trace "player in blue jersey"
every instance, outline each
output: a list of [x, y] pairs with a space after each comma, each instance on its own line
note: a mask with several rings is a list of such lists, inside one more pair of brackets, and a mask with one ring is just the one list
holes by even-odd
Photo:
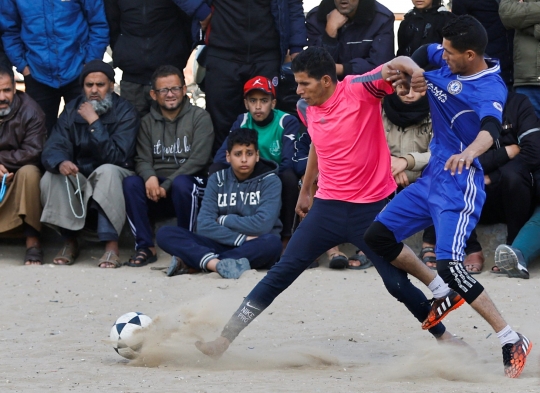
[[[513, 330], [503, 319], [481, 284], [469, 275], [463, 265], [465, 243], [478, 221], [485, 198], [483, 172], [477, 157], [489, 148], [502, 130], [502, 113], [507, 94], [505, 85], [499, 74], [498, 61], [484, 58], [484, 51], [487, 44], [487, 34], [481, 24], [471, 16], [465, 15], [450, 21], [443, 30], [443, 44], [424, 46], [412, 57], [421, 65], [433, 64], [441, 68], [426, 73], [420, 67], [412, 73], [411, 86], [416, 91], [427, 91], [433, 123], [433, 139], [430, 146], [433, 155], [419, 180], [399, 193], [376, 218], [364, 236], [370, 248], [389, 262], [417, 277], [432, 290], [434, 298], [431, 311], [422, 326], [425, 330], [436, 325], [451, 311], [467, 302], [492, 326], [501, 342], [505, 375], [516, 379], [521, 373], [532, 344], [527, 338]], [[437, 236], [437, 274], [424, 265], [402, 240], [434, 223]]]

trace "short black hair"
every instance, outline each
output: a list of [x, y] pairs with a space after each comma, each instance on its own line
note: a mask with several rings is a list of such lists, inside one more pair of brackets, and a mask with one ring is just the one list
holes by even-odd
[[318, 80], [322, 79], [326, 75], [330, 76], [333, 82], [337, 83], [336, 65], [334, 60], [327, 50], [321, 47], [309, 47], [309, 48], [299, 53], [292, 62], [291, 67], [292, 72], [295, 73], [305, 72], [310, 78], [314, 78]]
[[185, 85], [185, 80], [184, 75], [182, 71], [176, 67], [171, 65], [162, 65], [157, 68], [154, 72], [151, 78], [152, 84], [152, 89], [156, 90], [156, 82], [158, 78], [174, 75], [177, 75], [180, 79], [182, 86]]
[[451, 20], [443, 27], [442, 32], [443, 38], [451, 42], [452, 47], [462, 53], [468, 50], [472, 50], [478, 55], [483, 56], [488, 42], [487, 32], [480, 22], [475, 18], [469, 15], [461, 15]]
[[6, 75], [10, 78], [13, 85], [15, 85], [15, 81], [14, 76], [13, 69], [4, 65], [0, 64], [0, 76], [5, 75]]
[[239, 128], [232, 130], [229, 134], [227, 138], [227, 151], [230, 153], [235, 145], [243, 145], [248, 146], [252, 143], [257, 151], [258, 149], [258, 135], [256, 130], [248, 128]]

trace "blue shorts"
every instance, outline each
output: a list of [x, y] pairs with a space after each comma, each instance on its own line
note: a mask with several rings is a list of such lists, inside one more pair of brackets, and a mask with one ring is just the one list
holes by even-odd
[[444, 171], [444, 162], [433, 156], [420, 179], [400, 192], [375, 219], [387, 227], [394, 235], [398, 243], [434, 223], [436, 233], [436, 254], [438, 260], [446, 260], [463, 261], [465, 243], [478, 222], [485, 199], [484, 182], [484, 175], [482, 170], [471, 166], [469, 170], [464, 168], [461, 174], [451, 175], [450, 171]]

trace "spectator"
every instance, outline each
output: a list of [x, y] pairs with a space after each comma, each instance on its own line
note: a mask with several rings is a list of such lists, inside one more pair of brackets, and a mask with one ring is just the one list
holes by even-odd
[[514, 30], [507, 30], [502, 22], [498, 12], [500, 0], [496, 1], [490, 0], [453, 0], [452, 5], [452, 12], [456, 15], [463, 15], [468, 14], [476, 18], [484, 27], [488, 35], [488, 43], [486, 49], [486, 56], [499, 59], [501, 70], [501, 76], [510, 89], [513, 84], [513, 48]]
[[181, 70], [185, 67], [191, 51], [190, 18], [171, 0], [105, 0], [105, 8], [110, 30], [110, 43], [113, 53], [114, 66], [120, 68], [123, 72], [120, 84], [122, 96], [134, 105], [141, 117], [149, 113], [152, 100], [150, 94], [152, 73], [161, 65], [170, 64]]
[[210, 177], [198, 218], [196, 234], [180, 227], [164, 227], [159, 230], [157, 236], [158, 245], [165, 251], [175, 256], [168, 271], [169, 277], [185, 270], [185, 265], [198, 270], [218, 272], [224, 278], [239, 278], [244, 271], [254, 268], [269, 268], [275, 264], [281, 253], [281, 242], [279, 236], [281, 225], [279, 218], [281, 185], [277, 175], [277, 163], [259, 158], [257, 131], [247, 128], [238, 128], [229, 133], [226, 157], [231, 167], [217, 172]]
[[441, 0], [412, 0], [414, 8], [405, 15], [403, 20], [400, 24], [397, 37], [398, 43], [398, 47], [397, 56], [410, 56], [422, 45], [433, 43], [442, 43], [443, 38], [442, 33], [442, 29], [448, 21], [456, 17], [443, 6]]
[[[247, 82], [244, 86], [244, 104], [248, 112], [240, 115], [231, 129], [244, 128], [256, 129], [258, 136], [258, 143], [260, 155], [263, 159], [275, 161], [279, 166], [279, 177], [282, 183], [282, 205], [280, 217], [283, 224], [283, 230], [281, 234], [285, 246], [291, 235], [298, 193], [298, 179], [292, 167], [292, 158], [294, 150], [294, 145], [299, 129], [299, 121], [295, 117], [276, 109], [276, 91], [270, 80], [262, 76], [257, 76]], [[227, 138], [214, 158], [214, 162], [212, 172], [229, 166], [226, 156], [227, 146]]]
[[205, 110], [191, 105], [186, 94], [187, 89], [183, 74], [178, 68], [168, 65], [157, 68], [152, 77], [152, 88], [150, 95], [157, 105], [152, 106], [149, 114], [143, 118], [137, 139], [137, 154], [135, 158], [137, 176], [130, 176], [124, 179], [123, 186], [128, 218], [136, 243], [136, 255], [125, 264], [134, 267], [142, 267], [157, 260], [150, 217], [165, 216], [175, 216], [179, 227], [190, 231], [194, 229], [200, 199], [206, 184], [206, 175], [211, 158], [211, 148], [214, 135], [210, 117]]
[[36, 2], [28, 0], [0, 0], [0, 28], [4, 30], [3, 40], [6, 53], [17, 70], [24, 75], [26, 91], [41, 107], [45, 113], [47, 133], [50, 133], [57, 120], [61, 97], [66, 103], [80, 95], [79, 75], [84, 65], [94, 59], [102, 59], [108, 43], [108, 28], [102, 0], [57, 1], [49, 0]]
[[[480, 162], [485, 172], [486, 194], [487, 198], [482, 211], [481, 222], [488, 224], [502, 222], [507, 224], [507, 235], [506, 244], [510, 245], [514, 243], [518, 234], [529, 219], [534, 208], [534, 188], [531, 173], [540, 169], [540, 133], [536, 132], [540, 127], [540, 121], [537, 117], [532, 105], [526, 96], [516, 93], [509, 93], [504, 113], [503, 130], [500, 137], [487, 152], [480, 156]], [[500, 272], [499, 267], [493, 267], [492, 272]]]
[[39, 239], [41, 227], [40, 219], [41, 211], [41, 205], [39, 199], [39, 183], [41, 175], [38, 168], [44, 140], [46, 135], [44, 114], [36, 102], [29, 97], [26, 93], [16, 90], [15, 82], [12, 68], [0, 64], [0, 183], [4, 183], [0, 190], [0, 235], [17, 232], [23, 232], [26, 239], [26, 254], [24, 258], [24, 265], [40, 265], [43, 261], [43, 253]]
[[67, 104], [44, 147], [42, 162], [47, 171], [41, 181], [41, 199], [44, 207], [41, 222], [57, 227], [66, 243], [53, 260], [55, 264], [68, 265], [73, 264], [79, 253], [77, 234], [85, 225], [90, 226], [89, 213], [97, 215], [97, 233], [99, 240], [105, 243], [105, 252], [98, 262], [99, 266], [105, 268], [119, 267], [118, 236], [125, 222], [125, 207], [122, 189], [122, 179], [132, 173], [136, 137], [139, 124], [139, 119], [135, 108], [127, 101], [114, 93], [114, 71], [111, 66], [100, 60], [92, 60], [84, 66], [80, 79], [84, 94]]
[[266, 76], [276, 87], [281, 66], [288, 52], [294, 58], [306, 44], [305, 20], [301, 0], [274, 0], [259, 2], [247, 0], [240, 1], [232, 0], [210, 0], [206, 3], [202, 0], [176, 0], [186, 12], [194, 17], [196, 25], [200, 23], [201, 28], [206, 31], [207, 48], [205, 85], [206, 99], [206, 107], [212, 118], [215, 134], [213, 153], [217, 151], [227, 136], [237, 116], [243, 113], [242, 93], [245, 82], [257, 75]]
[[537, 42], [540, 38], [540, 0], [530, 0], [525, 2], [513, 0], [501, 0], [499, 7], [499, 14], [503, 24], [508, 29], [515, 29], [514, 36], [513, 66], [514, 72], [514, 91], [526, 95], [532, 104], [536, 112], [536, 115], [540, 117], [540, 47]]
[[315, 46], [324, 47], [332, 56], [336, 64], [336, 69], [339, 79], [351, 74], [356, 75], [363, 74], [388, 61], [394, 57], [394, 16], [392, 12], [375, 0], [351, 0], [344, 2], [337, 0], [323, 0], [320, 5], [309, 12], [306, 18], [309, 46]]

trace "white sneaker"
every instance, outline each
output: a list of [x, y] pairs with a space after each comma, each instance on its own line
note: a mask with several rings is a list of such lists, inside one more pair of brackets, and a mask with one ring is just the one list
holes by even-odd
[[520, 278], [525, 279], [529, 279], [529, 273], [527, 269], [524, 265], [524, 258], [520, 250], [512, 248], [513, 247], [503, 244], [497, 247], [495, 254], [495, 263], [499, 269], [505, 271], [508, 275], [510, 277]]

